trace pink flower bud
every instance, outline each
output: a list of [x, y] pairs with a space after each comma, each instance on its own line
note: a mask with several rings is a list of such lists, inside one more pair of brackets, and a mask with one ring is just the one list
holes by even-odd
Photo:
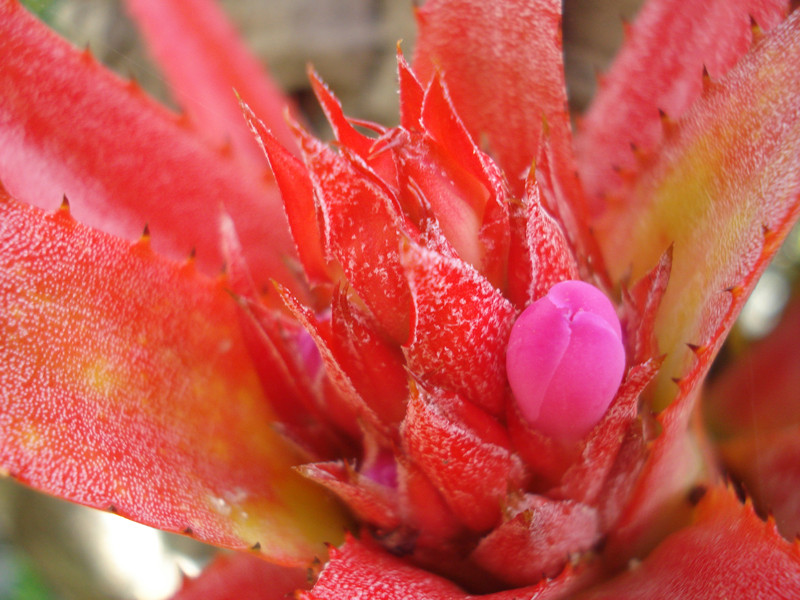
[[605, 414], [619, 387], [625, 368], [625, 355], [621, 337], [621, 328], [613, 306], [607, 297], [595, 287], [582, 281], [565, 281], [554, 285], [544, 297], [534, 302], [521, 313], [511, 331], [506, 360], [507, 375], [519, 409], [524, 418], [541, 433], [567, 444], [572, 444], [587, 434]]

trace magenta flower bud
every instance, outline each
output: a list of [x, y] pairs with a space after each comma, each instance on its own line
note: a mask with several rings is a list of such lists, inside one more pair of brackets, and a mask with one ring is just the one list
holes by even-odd
[[545, 296], [534, 302], [521, 313], [511, 331], [506, 360], [508, 379], [521, 414], [536, 430], [566, 444], [572, 444], [587, 434], [605, 414], [619, 387], [625, 368], [625, 354], [621, 338], [621, 327], [613, 306], [607, 297], [595, 287], [582, 281], [564, 281], [553, 286]]

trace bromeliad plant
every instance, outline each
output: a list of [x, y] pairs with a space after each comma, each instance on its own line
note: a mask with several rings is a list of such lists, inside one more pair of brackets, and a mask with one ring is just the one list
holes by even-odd
[[[272, 599], [297, 589], [299, 598], [517, 598], [800, 598], [800, 552], [724, 480], [719, 456], [754, 489], [761, 512], [775, 510], [786, 538], [800, 532], [797, 496], [800, 406], [778, 392], [749, 403], [735, 382], [714, 396], [713, 440], [698, 413], [701, 383], [746, 297], [796, 218], [800, 204], [800, 14], [779, 0], [649, 1], [573, 141], [566, 109], [560, 38], [561, 3], [551, 0], [429, 0], [417, 10], [420, 32], [413, 68], [398, 55], [401, 125], [391, 128], [350, 120], [314, 72], [311, 81], [337, 140], [326, 146], [283, 112], [284, 102], [207, 0], [128, 0], [187, 113], [176, 116], [62, 41], [11, 0], [0, 0], [0, 249], [0, 470], [43, 491], [246, 553], [226, 558], [181, 593], [181, 597], [214, 597], [210, 588], [225, 577], [227, 594], [255, 592]], [[790, 365], [786, 344], [764, 342], [765, 357]], [[758, 487], [758, 468], [768, 468], [769, 486]], [[225, 260], [226, 275], [209, 278]]]

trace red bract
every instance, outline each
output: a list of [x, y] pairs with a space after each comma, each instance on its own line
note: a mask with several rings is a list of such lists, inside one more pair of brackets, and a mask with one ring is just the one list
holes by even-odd
[[[50, 33], [11, 0], [0, 0], [0, 176], [9, 190], [0, 197], [1, 469], [16, 479], [57, 495], [230, 548], [250, 548], [264, 558], [263, 579], [253, 574], [252, 556], [225, 559], [180, 596], [224, 597], [218, 578], [230, 578], [230, 590], [276, 598], [302, 583], [297, 567], [323, 564], [300, 598], [485, 599], [780, 597], [800, 596], [800, 553], [721, 482], [720, 456], [755, 493], [761, 510], [776, 509], [784, 535], [797, 533], [797, 402], [757, 402], [719, 391], [709, 410], [721, 451], [711, 443], [697, 414], [701, 385], [744, 300], [800, 212], [800, 73], [800, 13], [777, 1], [684, 3], [650, 0], [573, 145], [561, 64], [560, 3], [548, 0], [430, 0], [418, 9], [420, 36], [413, 69], [398, 56], [401, 125], [391, 128], [349, 121], [333, 94], [312, 71], [312, 85], [337, 139], [326, 145], [275, 108], [282, 103], [206, 0], [130, 1], [187, 107], [189, 124], [166, 112]], [[568, 280], [594, 297], [558, 315], [560, 332], [579, 339], [558, 357], [541, 318], [515, 329], [510, 387], [505, 355], [514, 323], [526, 306], [548, 306], [552, 286]], [[580, 407], [592, 402], [592, 374], [604, 374], [605, 361], [616, 365], [592, 419], [562, 427], [568, 387]], [[195, 244], [203, 272], [225, 257], [227, 274], [216, 281], [155, 254], [187, 252]], [[603, 328], [618, 346], [608, 355], [580, 325], [600, 311]], [[132, 241], [131, 223], [147, 221], [153, 237]], [[779, 339], [764, 352], [784, 358], [792, 352]], [[531, 397], [555, 408], [540, 422]], [[272, 173], [266, 177], [253, 149], [260, 147]], [[228, 155], [212, 149], [223, 137], [233, 141]], [[75, 210], [52, 209], [65, 192]], [[743, 388], [733, 374], [716, 389]], [[526, 380], [528, 353], [540, 361]], [[537, 394], [553, 378], [559, 385]]]

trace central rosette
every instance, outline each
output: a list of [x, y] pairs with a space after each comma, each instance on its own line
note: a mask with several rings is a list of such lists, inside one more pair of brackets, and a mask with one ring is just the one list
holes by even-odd
[[[473, 587], [520, 585], [558, 574], [568, 560], [593, 551], [603, 534], [603, 502], [620, 502], [622, 498], [600, 496], [602, 478], [610, 472], [625, 431], [636, 418], [635, 400], [647, 378], [619, 389], [626, 365], [622, 332], [615, 308], [599, 289], [577, 279], [591, 270], [576, 260], [572, 242], [559, 221], [545, 208], [558, 206], [556, 191], [550, 188], [546, 151], [540, 159], [541, 172], [530, 169], [521, 199], [510, 197], [504, 174], [474, 142], [454, 110], [443, 82], [436, 76], [424, 90], [400, 56], [402, 124], [391, 130], [368, 124], [375, 136], [364, 135], [345, 118], [338, 102], [312, 73], [312, 83], [338, 139], [334, 150], [294, 125], [302, 157], [292, 156], [251, 114], [250, 123], [261, 140], [281, 191], [309, 291], [303, 299], [278, 286], [281, 303], [259, 298], [242, 282], [239, 290], [267, 390], [273, 390], [282, 432], [304, 452], [309, 462], [299, 471], [336, 493], [360, 520], [362, 531], [393, 553]], [[598, 460], [589, 449], [605, 448]]]

